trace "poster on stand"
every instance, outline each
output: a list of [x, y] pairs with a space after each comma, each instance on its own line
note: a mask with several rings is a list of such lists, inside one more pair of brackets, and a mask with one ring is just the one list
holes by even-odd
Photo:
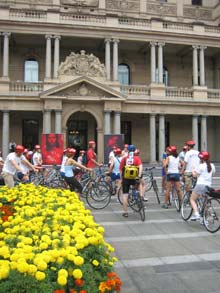
[[114, 135], [110, 134], [112, 135], [104, 135], [104, 164], [108, 164], [109, 160], [109, 155], [111, 151], [112, 151], [114, 146], [115, 146], [122, 149], [123, 151], [124, 145], [124, 135], [122, 134], [118, 135]]
[[64, 135], [62, 134], [58, 134], [50, 133], [48, 134], [42, 134], [41, 141], [41, 145], [43, 164], [46, 165], [60, 165], [62, 161], [63, 152], [64, 146]]

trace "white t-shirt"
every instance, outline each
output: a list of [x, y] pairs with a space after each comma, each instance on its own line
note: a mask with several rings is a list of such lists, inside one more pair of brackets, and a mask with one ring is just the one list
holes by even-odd
[[21, 162], [20, 166], [23, 174], [28, 174], [30, 169], [28, 166], [29, 165], [27, 165], [22, 162]]
[[65, 154], [62, 159], [62, 161], [60, 171], [61, 172], [65, 173], [65, 167], [64, 167], [66, 162], [68, 158]]
[[42, 157], [41, 153], [37, 152], [36, 151], [33, 155], [32, 161], [33, 159], [33, 165], [36, 165], [34, 166], [39, 165], [39, 163], [42, 159]]
[[10, 152], [6, 158], [2, 171], [10, 174], [13, 175], [16, 173], [16, 169], [12, 163], [11, 161], [14, 160], [17, 164], [17, 165], [21, 166], [21, 160], [24, 160], [25, 159], [24, 155], [22, 155], [19, 157], [17, 156], [15, 152], [12, 152], [11, 154]]
[[167, 158], [169, 158], [168, 165], [167, 173], [170, 174], [175, 173], [179, 173], [179, 157], [175, 157], [171, 155]]
[[212, 176], [213, 176], [215, 172], [215, 168], [214, 164], [211, 163], [211, 167], [212, 169], [209, 173], [207, 169], [207, 165], [204, 161], [204, 163], [200, 164], [196, 170], [195, 171], [199, 174], [198, 176], [196, 185], [202, 185], [211, 186], [212, 180]]
[[188, 151], [187, 151], [185, 155], [184, 162], [186, 163], [186, 167], [185, 172], [191, 172], [199, 166], [200, 162], [200, 160], [198, 156], [199, 155], [199, 151], [192, 149]]

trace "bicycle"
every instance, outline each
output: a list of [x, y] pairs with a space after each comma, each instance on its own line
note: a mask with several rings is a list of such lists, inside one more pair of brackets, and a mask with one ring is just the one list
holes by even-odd
[[[198, 208], [200, 215], [202, 221], [200, 222], [205, 225], [206, 230], [210, 232], [210, 233], [214, 233], [218, 231], [220, 228], [220, 190], [216, 190], [212, 188], [207, 186], [207, 190], [204, 195], [203, 197], [199, 197], [197, 201]], [[187, 217], [183, 218], [185, 221], [189, 219], [192, 214], [193, 210], [190, 204], [187, 208], [188, 212], [188, 213], [184, 215], [187, 215]], [[193, 192], [188, 192], [189, 196], [189, 200], [192, 193]], [[183, 208], [184, 212], [185, 208]]]
[[156, 168], [154, 167], [150, 167], [152, 168], [145, 168], [145, 173], [144, 171], [143, 176], [142, 180], [143, 179], [145, 183], [145, 192], [150, 191], [153, 187], [153, 191], [155, 192], [158, 204], [160, 204], [159, 193], [159, 189], [155, 178], [154, 177], [153, 172], [152, 170]]
[[[139, 179], [137, 179], [135, 185], [131, 185], [128, 195], [128, 204], [131, 209], [136, 212], [139, 213], [142, 221], [145, 221], [145, 206], [139, 192], [138, 187], [140, 183]], [[122, 187], [120, 187], [118, 193], [118, 201], [119, 201], [122, 206], [123, 204], [122, 197], [123, 193], [122, 191]]]
[[190, 198], [192, 191], [196, 184], [197, 179], [198, 178], [194, 177], [192, 179], [192, 186], [190, 190], [185, 192], [182, 199], [181, 209], [179, 210], [181, 210], [181, 214], [182, 218], [186, 221], [190, 218], [192, 214], [192, 210], [190, 202]]

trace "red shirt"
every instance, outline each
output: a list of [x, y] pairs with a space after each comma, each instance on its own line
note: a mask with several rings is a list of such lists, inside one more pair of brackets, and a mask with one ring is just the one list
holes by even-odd
[[[133, 161], [132, 165], [136, 166], [140, 166], [142, 163], [141, 159], [139, 159], [141, 158], [137, 156], [133, 156]], [[122, 159], [120, 163], [120, 171], [122, 171], [124, 166], [126, 165], [126, 162], [129, 157], [129, 156], [127, 157]]]
[[97, 157], [95, 152], [94, 152], [92, 148], [90, 148], [87, 152], [87, 167], [90, 168], [95, 168], [96, 164], [92, 161], [92, 159], [96, 161], [96, 157]]

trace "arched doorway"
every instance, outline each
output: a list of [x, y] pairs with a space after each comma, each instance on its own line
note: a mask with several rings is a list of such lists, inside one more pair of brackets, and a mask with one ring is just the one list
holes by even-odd
[[96, 133], [97, 125], [96, 120], [90, 113], [86, 112], [76, 112], [71, 115], [67, 121], [67, 147], [71, 147], [75, 148], [79, 153], [79, 150], [86, 150], [87, 148], [88, 142], [89, 140], [93, 140], [97, 141], [97, 131]]

